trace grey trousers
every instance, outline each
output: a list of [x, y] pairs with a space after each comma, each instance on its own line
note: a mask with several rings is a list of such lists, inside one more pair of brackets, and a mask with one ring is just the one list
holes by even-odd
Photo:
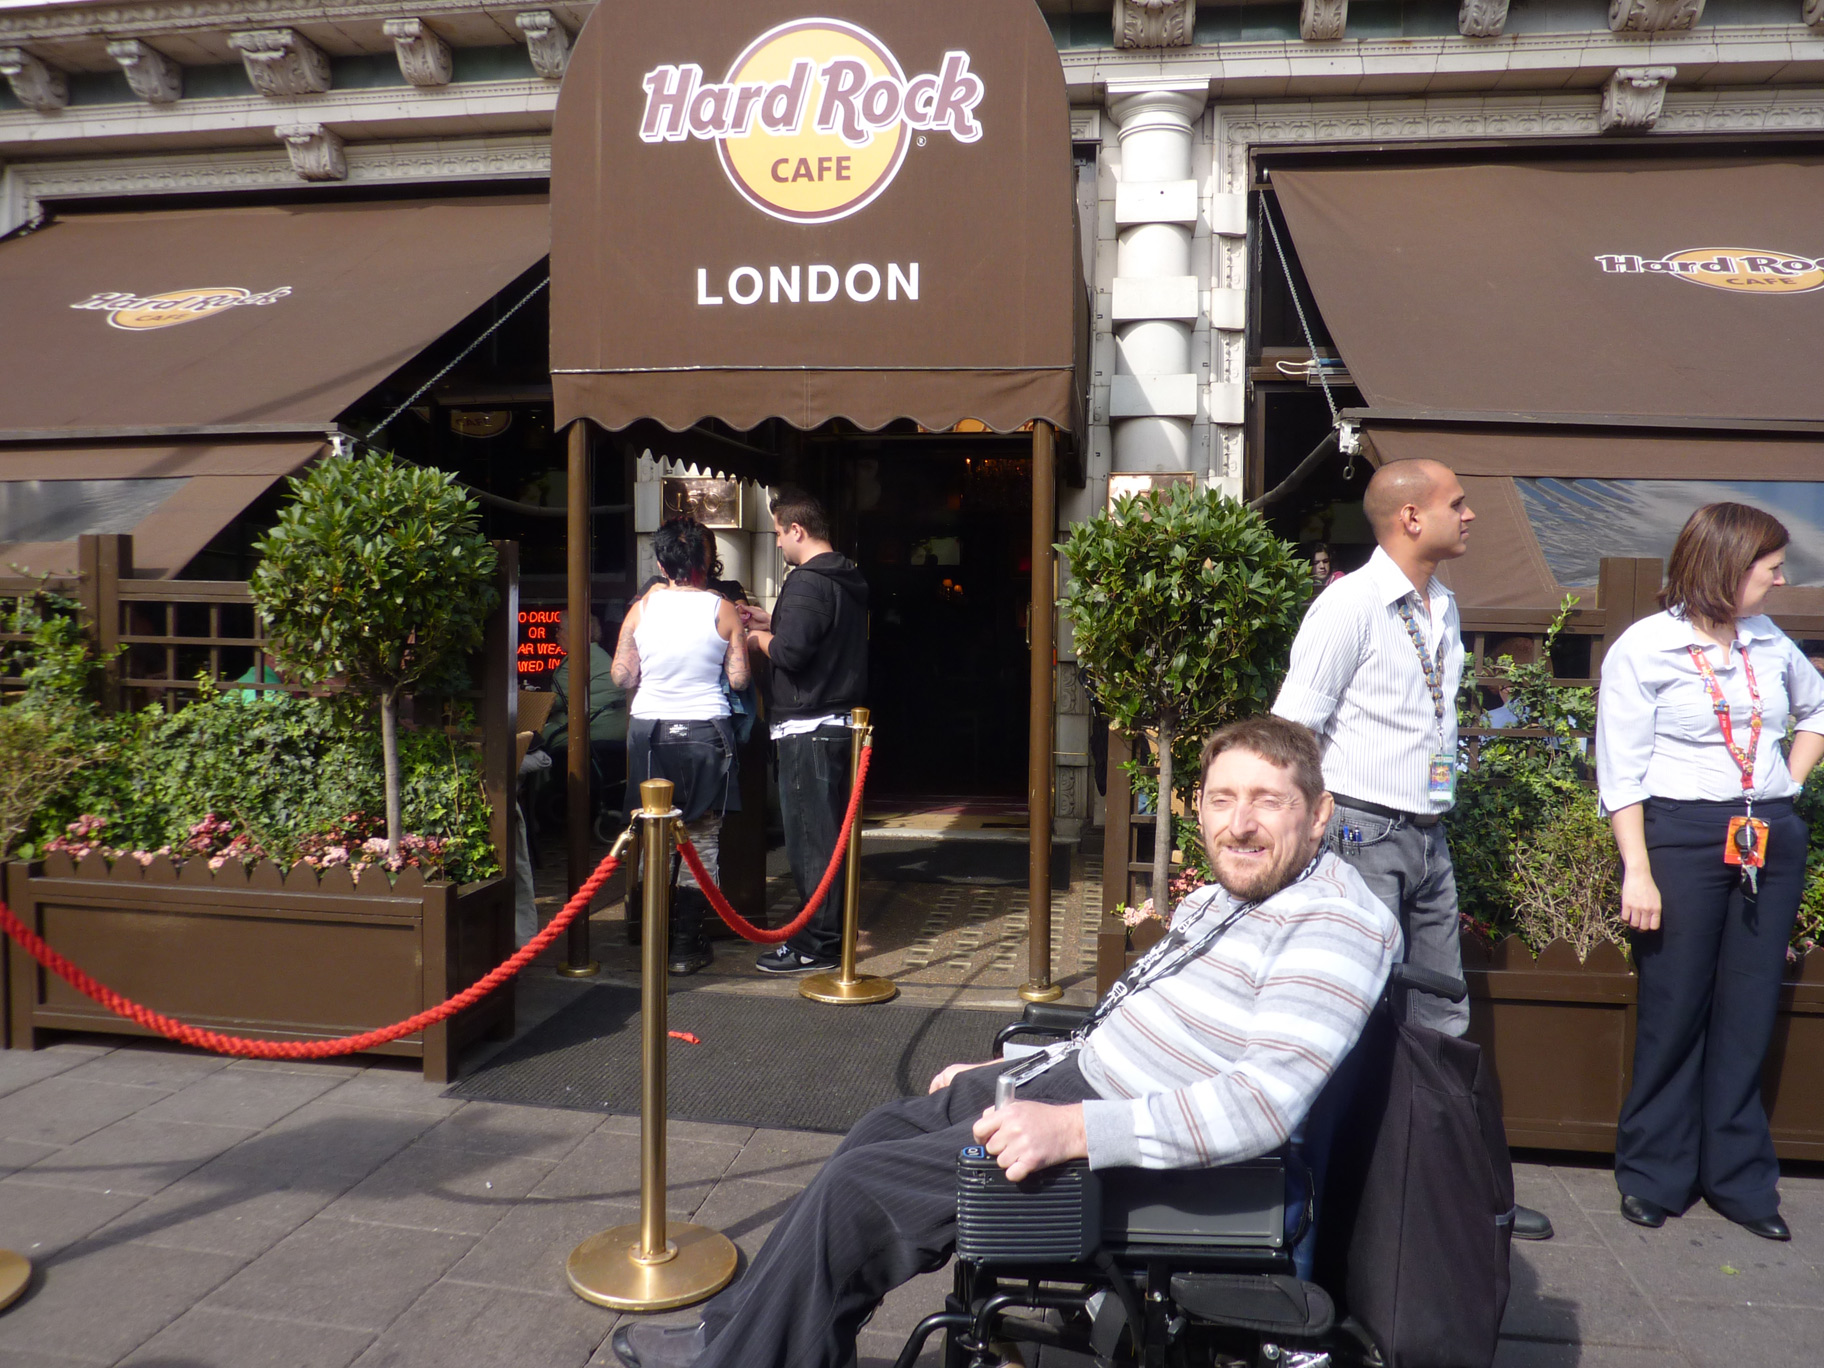
[[[1405, 943], [1405, 959], [1420, 967], [1456, 977], [1462, 976], [1457, 891], [1443, 822], [1420, 828], [1404, 818], [1391, 818], [1350, 808], [1339, 799], [1325, 839], [1329, 847], [1355, 868], [1369, 888], [1398, 917]], [[1468, 1003], [1455, 1003], [1413, 992], [1406, 1002], [1407, 1020], [1457, 1037], [1465, 1034], [1469, 1023]]]

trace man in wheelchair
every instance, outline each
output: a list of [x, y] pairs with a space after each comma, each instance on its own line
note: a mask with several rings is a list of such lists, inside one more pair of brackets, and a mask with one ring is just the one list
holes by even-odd
[[[1204, 747], [1196, 813], [1216, 881], [1179, 905], [1168, 935], [1119, 981], [1068, 1039], [1016, 1060], [952, 1065], [933, 1078], [928, 1096], [887, 1104], [864, 1117], [778, 1224], [743, 1277], [709, 1303], [695, 1326], [626, 1325], [615, 1330], [611, 1345], [631, 1368], [839, 1368], [853, 1362], [858, 1331], [889, 1289], [943, 1264], [957, 1246], [959, 1152], [979, 1145], [1010, 1184], [1078, 1160], [1091, 1171], [1202, 1169], [1257, 1159], [1285, 1147], [1373, 1011], [1402, 947], [1397, 922], [1352, 869], [1321, 845], [1332, 809], [1313, 733], [1281, 718], [1257, 717], [1224, 727]], [[1012, 1079], [1018, 1096], [997, 1106], [997, 1080]], [[1139, 1311], [1130, 1283], [1117, 1278], [1123, 1301]]]

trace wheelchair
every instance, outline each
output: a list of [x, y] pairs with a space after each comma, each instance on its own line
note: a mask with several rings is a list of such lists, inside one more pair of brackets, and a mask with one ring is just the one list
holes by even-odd
[[[1338, 1313], [1335, 1297], [1308, 1274], [1328, 1147], [1363, 1071], [1359, 1044], [1340, 1065], [1314, 1104], [1298, 1142], [1259, 1159], [1203, 1170], [1107, 1169], [1090, 1177], [1082, 1160], [1034, 1175], [1015, 1187], [987, 1170], [992, 1161], [959, 1167], [959, 1234], [952, 1292], [944, 1308], [913, 1328], [895, 1368], [913, 1368], [933, 1334], [944, 1332], [943, 1368], [997, 1368], [1008, 1362], [1051, 1364], [1139, 1365], [1143, 1368], [1383, 1368], [1381, 1352], [1362, 1325]], [[1088, 1008], [1029, 1003], [1022, 1018], [996, 1036], [996, 1055], [1016, 1036], [1063, 1039], [1088, 1015]], [[1377, 1012], [1415, 991], [1461, 1001], [1468, 992], [1462, 981], [1409, 965], [1395, 965]], [[1092, 1185], [1098, 1190], [1089, 1201], [1074, 1190]], [[984, 1184], [1000, 1189], [984, 1201]], [[1060, 1256], [1060, 1239], [1076, 1248]]]

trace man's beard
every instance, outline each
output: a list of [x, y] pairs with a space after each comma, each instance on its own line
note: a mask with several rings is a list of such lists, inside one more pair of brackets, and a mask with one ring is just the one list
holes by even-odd
[[1265, 866], [1261, 867], [1254, 861], [1246, 872], [1225, 870], [1224, 857], [1232, 848], [1220, 845], [1210, 852], [1212, 867], [1218, 882], [1236, 899], [1243, 902], [1261, 902], [1282, 890], [1296, 879], [1317, 852], [1320, 842], [1313, 840], [1279, 847]]

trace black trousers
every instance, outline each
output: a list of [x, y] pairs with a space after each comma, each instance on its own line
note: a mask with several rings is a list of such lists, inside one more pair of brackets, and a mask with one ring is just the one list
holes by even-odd
[[1638, 980], [1638, 1009], [1632, 1085], [1618, 1121], [1616, 1173], [1619, 1190], [1681, 1213], [1703, 1195], [1722, 1215], [1742, 1222], [1778, 1213], [1778, 1165], [1761, 1097], [1760, 1074], [1773, 1030], [1786, 950], [1803, 887], [1808, 830], [1789, 799], [1755, 804], [1755, 815], [1770, 824], [1767, 864], [1759, 873], [1759, 897], [1746, 897], [1737, 867], [1723, 864], [1722, 855], [1729, 817], [1742, 814], [1743, 804], [1652, 799], [1645, 802], [1645, 833], [1652, 874], [1662, 897], [1661, 929], [1631, 937]]
[[[857, 1333], [888, 1291], [921, 1273], [940, 1268], [955, 1248], [956, 1162], [959, 1149], [973, 1143], [972, 1125], [993, 1101], [994, 1081], [1007, 1065], [993, 1064], [966, 1072], [940, 1093], [889, 1103], [864, 1116], [808, 1187], [795, 1199], [741, 1279], [709, 1302], [703, 1316], [709, 1347], [693, 1368], [839, 1368], [854, 1361]], [[1021, 1100], [1067, 1103], [1096, 1097], [1070, 1057], [1020, 1088]]]
[[[826, 725], [811, 732], [783, 737], [776, 741], [781, 815], [786, 852], [801, 906], [807, 902], [823, 877], [836, 845], [850, 797], [850, 767], [854, 733], [847, 727]], [[786, 945], [800, 954], [832, 960], [840, 957], [845, 887], [840, 869], [818, 911]]]

